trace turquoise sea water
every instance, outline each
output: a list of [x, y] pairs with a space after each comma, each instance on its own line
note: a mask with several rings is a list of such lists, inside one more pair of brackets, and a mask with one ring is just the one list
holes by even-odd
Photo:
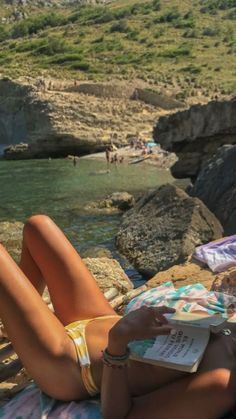
[[[51, 160], [0, 161], [0, 221], [23, 221], [32, 214], [41, 213], [47, 214], [55, 220], [82, 255], [95, 247], [107, 247], [118, 260], [120, 256], [115, 249], [114, 239], [120, 220], [120, 215], [112, 215], [94, 214], [85, 210], [84, 207], [88, 202], [103, 198], [114, 191], [127, 191], [136, 195], [165, 183], [174, 181], [168, 170], [158, 170], [156, 167], [144, 164], [129, 165], [124, 163], [116, 167], [112, 165], [110, 173], [103, 173], [107, 170], [106, 162], [83, 159], [74, 167], [70, 160], [62, 159]], [[131, 268], [129, 273], [131, 277], [140, 278]], [[126, 269], [130, 270], [127, 264]]]

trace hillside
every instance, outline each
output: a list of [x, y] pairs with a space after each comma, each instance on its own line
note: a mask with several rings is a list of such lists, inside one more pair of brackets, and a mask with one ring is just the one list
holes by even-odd
[[95, 5], [78, 6], [78, 2], [59, 2], [48, 0], [39, 9], [37, 0], [26, 1], [20, 0], [12, 4], [6, 3], [1, 0], [0, 49], [0, 63], [2, 75], [16, 78], [20, 76], [36, 77], [41, 76], [65, 79], [104, 81], [115, 80], [143, 80], [154, 90], [165, 89], [180, 99], [188, 97], [212, 97], [235, 93], [236, 89], [236, 0], [167, 0], [134, 1], [122, 0], [112, 2], [106, 5]]

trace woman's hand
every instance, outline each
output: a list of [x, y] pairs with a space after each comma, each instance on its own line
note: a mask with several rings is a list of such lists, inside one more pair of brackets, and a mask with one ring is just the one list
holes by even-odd
[[142, 340], [159, 335], [169, 334], [172, 328], [169, 324], [164, 314], [170, 313], [174, 313], [175, 309], [164, 306], [160, 307], [148, 307], [144, 306], [139, 309], [130, 312], [115, 324], [110, 331], [109, 334], [108, 350], [111, 354], [118, 355], [125, 352], [128, 342], [135, 340]]

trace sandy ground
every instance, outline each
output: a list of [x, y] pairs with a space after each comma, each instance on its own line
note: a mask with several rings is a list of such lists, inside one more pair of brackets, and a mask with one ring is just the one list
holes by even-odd
[[[175, 153], [169, 153], [161, 149], [159, 145], [152, 148], [153, 153], [146, 159], [137, 164], [149, 164], [154, 165], [161, 168], [169, 168], [177, 159]], [[117, 154], [118, 158], [123, 157], [123, 162], [130, 164], [135, 159], [143, 157], [143, 150], [131, 148], [130, 146], [126, 146], [115, 150], [111, 153], [111, 157]], [[105, 152], [98, 152], [81, 157], [81, 159], [92, 159], [97, 160], [106, 161], [106, 157]]]

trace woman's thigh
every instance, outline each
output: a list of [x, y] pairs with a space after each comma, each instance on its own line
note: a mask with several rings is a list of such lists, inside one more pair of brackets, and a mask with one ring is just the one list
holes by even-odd
[[72, 397], [80, 394], [84, 397], [84, 390], [81, 383], [80, 370], [77, 363], [77, 358], [74, 344], [67, 334], [64, 327], [57, 317], [51, 312], [29, 280], [13, 260], [3, 246], [0, 245], [0, 317], [3, 323], [9, 338], [16, 352], [32, 378], [38, 383], [41, 389], [57, 398]]
[[204, 372], [183, 378], [176, 381], [146, 395], [140, 397], [134, 398], [134, 403], [133, 408], [127, 419], [143, 419], [144, 416], [150, 419], [218, 419], [235, 406], [236, 402], [236, 371], [220, 368], [213, 371]]
[[143, 396], [134, 399], [134, 408], [128, 419], [141, 419], [146, 410], [148, 419], [166, 419], [170, 417], [172, 419], [218, 419], [229, 410], [236, 405], [236, 344], [235, 346], [236, 329], [235, 325], [231, 325], [232, 333], [229, 337], [220, 334], [212, 336], [206, 350], [202, 361], [197, 372], [186, 376], [165, 384], [160, 388]]
[[63, 324], [67, 324], [79, 319], [89, 318], [102, 315], [113, 314], [115, 313], [101, 292], [94, 278], [85, 265], [77, 252], [62, 232], [49, 217], [42, 215], [38, 215], [30, 218], [26, 224], [24, 230], [24, 241], [32, 257], [39, 268], [47, 284], [56, 314]]

